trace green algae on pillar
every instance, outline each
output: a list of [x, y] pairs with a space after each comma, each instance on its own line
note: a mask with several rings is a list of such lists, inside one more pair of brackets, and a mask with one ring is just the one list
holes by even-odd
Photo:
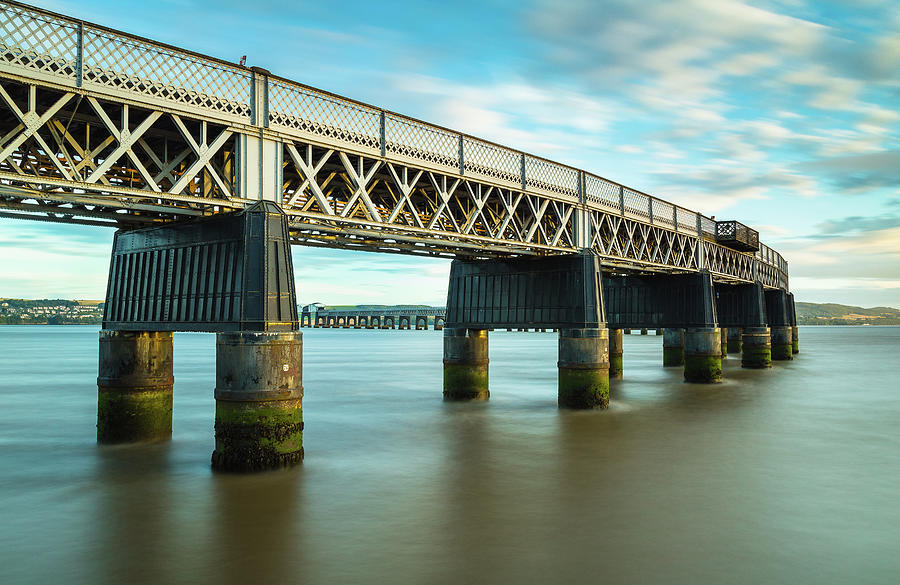
[[720, 382], [722, 378], [721, 335], [719, 328], [688, 328], [685, 333], [684, 377], [686, 381], [698, 383], [711, 383]]
[[742, 328], [731, 327], [727, 329], [727, 352], [734, 354], [740, 354], [742, 351]]
[[623, 345], [623, 333], [622, 329], [611, 329], [609, 332], [609, 378], [623, 378], [623, 356], [624, 352]]
[[722, 352], [721, 355], [722, 358], [726, 358], [728, 353], [727, 344], [727, 328], [720, 328], [721, 333], [721, 337], [720, 342]]
[[288, 467], [303, 460], [302, 428], [302, 333], [298, 331], [284, 332], [260, 332], [240, 331], [217, 334], [216, 351], [216, 389], [215, 451], [212, 456], [212, 467], [218, 471], [250, 472]]
[[798, 330], [798, 326], [794, 325], [796, 326], [792, 326], [792, 354], [799, 354]]
[[663, 331], [663, 367], [669, 367], [682, 366], [684, 363], [684, 329], [674, 328], [665, 328]]
[[561, 329], [559, 334], [558, 389], [558, 405], [562, 408], [585, 409], [595, 408], [604, 409], [609, 405], [609, 336], [607, 328], [592, 328], [588, 329]]
[[488, 331], [482, 329], [444, 328], [443, 333], [444, 361], [443, 376], [443, 398], [448, 401], [489, 400], [489, 376]]
[[160, 332], [100, 330], [99, 342], [97, 441], [103, 443], [121, 443], [170, 439], [172, 432], [173, 394], [173, 332]]
[[743, 329], [742, 340], [742, 367], [758, 369], [771, 367], [772, 363], [771, 348], [770, 331], [768, 327], [752, 327]]
[[771, 328], [771, 354], [773, 360], [789, 360], [793, 359], [792, 354], [792, 326], [776, 326]]

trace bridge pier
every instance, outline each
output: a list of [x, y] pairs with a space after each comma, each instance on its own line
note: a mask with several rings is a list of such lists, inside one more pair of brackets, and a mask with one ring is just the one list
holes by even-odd
[[727, 351], [730, 353], [738, 354], [742, 353], [742, 337], [743, 329], [739, 327], [729, 327], [727, 330]]
[[609, 361], [609, 378], [614, 379], [621, 379], [623, 376], [623, 356], [624, 352], [623, 343], [623, 330], [619, 328], [617, 329], [609, 329], [609, 341], [608, 345]]
[[642, 328], [640, 332], [641, 335], [648, 335], [648, 329], [646, 328]]
[[472, 400], [487, 400], [489, 396], [489, 368], [488, 333], [487, 329], [443, 328], [443, 335], [443, 395], [445, 400], [453, 401]]
[[97, 440], [101, 443], [121, 443], [170, 439], [172, 432], [173, 396], [173, 333], [160, 331], [130, 331], [100, 330], [99, 342]]
[[779, 289], [767, 291], [765, 295], [768, 322], [771, 332], [771, 355], [773, 360], [791, 360], [793, 343], [792, 338], [792, 327], [794, 319], [792, 299], [786, 291]]
[[416, 316], [415, 321], [415, 330], [428, 330], [428, 320], [427, 316]]
[[771, 367], [772, 363], [770, 333], [769, 327], [748, 327], [743, 330], [742, 339], [742, 367], [755, 369]]
[[792, 328], [792, 354], [799, 354], [799, 336], [798, 338], [799, 331], [798, 326], [794, 325]]
[[558, 390], [558, 405], [562, 408], [584, 409], [595, 408], [606, 409], [609, 404], [609, 340], [608, 329], [604, 328], [561, 329], [559, 333]]
[[212, 467], [218, 471], [258, 471], [286, 467], [300, 462], [303, 457], [302, 434], [303, 429], [302, 410], [302, 333], [298, 331], [278, 332], [238, 331], [218, 333], [216, 344], [216, 379], [215, 450], [212, 455]]
[[685, 357], [684, 346], [684, 340], [685, 334], [684, 329], [678, 328], [665, 328], [663, 331], [663, 367], [670, 367], [683, 366]]
[[721, 333], [718, 327], [708, 327], [706, 328], [688, 328], [685, 333], [684, 377], [686, 381], [697, 383], [713, 383], [720, 382], [722, 378]]
[[773, 326], [771, 329], [771, 352], [773, 360], [789, 360], [793, 359], [793, 355], [792, 326]]
[[727, 345], [727, 327], [720, 327], [721, 337], [720, 341], [721, 351], [721, 356], [723, 359], [727, 357], [728, 352]]

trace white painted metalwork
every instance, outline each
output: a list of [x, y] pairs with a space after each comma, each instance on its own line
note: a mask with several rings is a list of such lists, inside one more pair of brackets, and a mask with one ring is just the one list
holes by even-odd
[[274, 76], [259, 68], [251, 69], [13, 2], [0, 0], [0, 207], [2, 216], [112, 226], [150, 223], [238, 209], [259, 198], [276, 199], [290, 216], [295, 243], [413, 254], [488, 256], [566, 253], [589, 246], [602, 255], [605, 266], [623, 270], [680, 271], [710, 270], [718, 279], [752, 282], [755, 276], [768, 287], [787, 287], [787, 264], [777, 252], [763, 245], [752, 255], [715, 244], [713, 219], [583, 171]]

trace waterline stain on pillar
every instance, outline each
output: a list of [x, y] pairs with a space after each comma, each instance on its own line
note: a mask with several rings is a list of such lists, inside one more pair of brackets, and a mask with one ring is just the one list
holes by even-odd
[[720, 328], [721, 334], [720, 344], [722, 350], [721, 357], [726, 358], [728, 353], [727, 344], [727, 328]]
[[444, 354], [443, 383], [443, 398], [448, 401], [489, 400], [489, 374], [488, 331], [483, 329], [444, 328], [443, 333]]
[[773, 360], [789, 360], [793, 359], [792, 354], [792, 326], [773, 326], [771, 329], [771, 354]]
[[794, 325], [796, 326], [792, 326], [792, 354], [799, 354], [799, 345], [798, 332], [799, 334], [798, 326]]
[[558, 389], [558, 404], [560, 408], [585, 409], [597, 408], [606, 409], [609, 404], [609, 334], [606, 328], [590, 329], [561, 329], [559, 334]]
[[674, 328], [665, 328], [663, 331], [663, 367], [669, 367], [682, 366], [684, 363], [684, 329]]
[[212, 467], [218, 471], [248, 472], [282, 468], [298, 463], [303, 460], [302, 379], [302, 333], [298, 331], [284, 332], [239, 332], [217, 333], [216, 354], [216, 415], [215, 426], [216, 444], [212, 459]]
[[101, 443], [122, 443], [171, 439], [173, 404], [173, 332], [157, 332], [101, 330], [99, 340], [97, 440]]
[[742, 336], [742, 367], [758, 369], [771, 367], [772, 363], [770, 333], [769, 327], [753, 327], [751, 328], [744, 328]]
[[686, 381], [697, 383], [713, 383], [720, 382], [722, 378], [721, 335], [719, 328], [688, 328], [685, 333], [685, 358], [684, 376]]
[[609, 329], [609, 377], [619, 379], [623, 377], [623, 356], [624, 352], [623, 343], [623, 329]]
[[734, 354], [740, 354], [742, 351], [742, 336], [743, 328], [731, 327], [727, 331], [727, 352]]

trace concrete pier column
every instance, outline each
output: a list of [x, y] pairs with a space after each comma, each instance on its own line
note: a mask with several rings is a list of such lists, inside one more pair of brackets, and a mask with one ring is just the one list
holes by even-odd
[[722, 377], [721, 336], [720, 328], [688, 328], [685, 333], [685, 359], [684, 376], [686, 381], [700, 383], [712, 383], [721, 381]]
[[631, 329], [629, 328], [625, 328], [624, 330], [624, 334], [630, 335], [631, 333]]
[[444, 355], [443, 394], [445, 400], [485, 400], [489, 398], [488, 370], [489, 366], [488, 347], [488, 331], [483, 329], [443, 328]]
[[642, 328], [640, 332], [641, 335], [648, 335], [648, 329], [644, 328]]
[[742, 336], [742, 367], [747, 368], [764, 368], [771, 367], [772, 363], [770, 331], [768, 327], [754, 327], [750, 328], [744, 328]]
[[794, 325], [796, 326], [792, 326], [792, 354], [799, 354], [798, 331], [798, 326]]
[[792, 326], [774, 326], [769, 329], [771, 329], [771, 354], [773, 360], [792, 360]]
[[609, 334], [606, 328], [590, 329], [561, 329], [559, 334], [558, 389], [558, 407], [580, 409], [597, 408], [608, 409], [609, 399]]
[[732, 327], [727, 329], [727, 352], [735, 354], [740, 354], [742, 351], [742, 337], [743, 329], [741, 328]]
[[661, 328], [657, 328], [655, 332], [656, 335], [658, 336], [662, 336], [663, 334], [663, 329]]
[[623, 329], [609, 329], [609, 377], [618, 379], [623, 377], [623, 356], [624, 352], [623, 345]]
[[100, 330], [99, 342], [97, 441], [103, 443], [121, 443], [170, 439], [172, 432], [173, 392], [173, 332], [161, 332]]
[[216, 381], [215, 450], [212, 455], [212, 468], [221, 471], [259, 471], [286, 467], [300, 462], [303, 457], [302, 434], [303, 429], [302, 410], [302, 333], [298, 331], [288, 332], [260, 332], [241, 331], [216, 334]]
[[720, 340], [721, 350], [721, 356], [723, 359], [727, 357], [728, 352], [727, 349], [727, 328], [720, 328], [721, 336]]
[[669, 367], [682, 366], [684, 363], [684, 329], [674, 328], [665, 328], [663, 331], [663, 367]]

